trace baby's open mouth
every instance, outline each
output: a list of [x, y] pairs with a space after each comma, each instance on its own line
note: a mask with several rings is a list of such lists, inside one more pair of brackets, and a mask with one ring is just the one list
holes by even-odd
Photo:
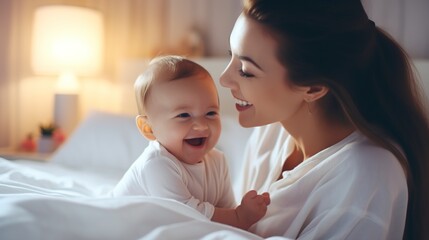
[[191, 145], [194, 146], [200, 146], [204, 144], [206, 140], [206, 138], [204, 137], [202, 138], [197, 138], [185, 139], [185, 143], [186, 142]]

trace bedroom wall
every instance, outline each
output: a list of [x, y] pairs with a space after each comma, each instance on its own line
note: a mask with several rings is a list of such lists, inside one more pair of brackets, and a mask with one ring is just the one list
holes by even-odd
[[[4, 62], [5, 70], [0, 77], [1, 91], [5, 92], [0, 98], [2, 106], [0, 112], [2, 116], [0, 131], [0, 147], [10, 146], [15, 147], [29, 132], [37, 136], [39, 131], [38, 126], [52, 121], [55, 76], [35, 76], [30, 65], [30, 51], [32, 16], [33, 12], [36, 7], [48, 4], [68, 4], [88, 7], [100, 10], [103, 14], [106, 26], [105, 37], [106, 42], [105, 46], [104, 70], [97, 78], [81, 80], [82, 89], [80, 95], [80, 119], [91, 109], [116, 111], [119, 107], [119, 92], [115, 85], [117, 81], [117, 70], [123, 59], [140, 59], [147, 58], [160, 53], [178, 53], [193, 56], [227, 56], [228, 42], [228, 36], [232, 28], [233, 24], [241, 9], [241, 1], [219, 0], [126, 0], [120, 1], [107, 0], [1, 0], [0, 15], [7, 20], [0, 22], [2, 37], [2, 49], [8, 52], [0, 57], [0, 62]], [[183, 52], [183, 45], [192, 30], [197, 30], [203, 44], [202, 51], [194, 52], [189, 49]]]
[[[11, 85], [9, 75], [9, 38], [5, 37], [0, 37], [0, 147], [9, 145], [11, 142], [10, 137], [11, 133], [10, 130], [11, 121], [9, 109], [12, 105], [11, 96]], [[4, 10], [10, 9], [11, 2], [7, 1], [0, 1], [0, 36], [9, 36], [10, 28], [10, 12]]]
[[[52, 120], [53, 88], [56, 79], [52, 77], [34, 76], [29, 63], [30, 56], [31, 22], [33, 9], [39, 5], [60, 3], [84, 6], [98, 9], [104, 13], [106, 24], [106, 41], [104, 70], [98, 78], [85, 80], [81, 94], [81, 118], [90, 109], [119, 109], [120, 94], [115, 86], [118, 82], [118, 70], [124, 61], [147, 58], [162, 52], [183, 53], [196, 57], [227, 57], [229, 34], [241, 9], [241, 0], [88, 0], [0, 0], [0, 77], [0, 147], [15, 146], [29, 132], [37, 133], [38, 124]], [[362, 0], [369, 15], [380, 26], [386, 29], [402, 44], [412, 57], [429, 59], [429, 29], [427, 23], [429, 19], [429, 0]], [[183, 48], [187, 38], [191, 35], [196, 29], [203, 44], [202, 51], [195, 51], [191, 48]]]
[[374, 22], [392, 35], [404, 48], [413, 58], [429, 58], [429, 13], [429, 0], [362, 0], [364, 6], [368, 15]]

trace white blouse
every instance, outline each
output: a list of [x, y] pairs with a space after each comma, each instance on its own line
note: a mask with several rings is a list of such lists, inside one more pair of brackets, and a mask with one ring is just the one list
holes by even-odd
[[[266, 216], [250, 228], [251, 231], [263, 237], [280, 236], [295, 239], [402, 239], [405, 224], [408, 193], [405, 174], [396, 157], [390, 152], [383, 148], [379, 147], [362, 134], [356, 131], [338, 143], [314, 155], [290, 171], [281, 172], [284, 161], [294, 148], [294, 144], [290, 136], [279, 123], [256, 128], [250, 138], [245, 154], [245, 160], [241, 180], [241, 191], [238, 195], [242, 195], [250, 189], [255, 189], [259, 192], [268, 191], [272, 197]], [[281, 173], [283, 178], [277, 181]]]

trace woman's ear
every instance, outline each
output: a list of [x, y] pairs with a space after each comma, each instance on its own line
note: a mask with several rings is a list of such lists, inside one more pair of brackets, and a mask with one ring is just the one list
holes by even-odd
[[139, 115], [136, 118], [136, 124], [140, 132], [143, 136], [149, 140], [156, 140], [156, 138], [153, 133], [152, 129], [147, 120], [147, 116]]
[[329, 88], [323, 85], [314, 85], [309, 87], [308, 87], [307, 91], [304, 93], [305, 95], [304, 97], [305, 101], [310, 102], [316, 101], [324, 96], [329, 92]]

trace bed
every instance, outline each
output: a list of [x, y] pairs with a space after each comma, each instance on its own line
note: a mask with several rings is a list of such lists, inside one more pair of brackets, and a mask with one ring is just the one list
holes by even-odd
[[[135, 106], [132, 90], [132, 85], [137, 75], [147, 64], [147, 60], [124, 61], [121, 66], [118, 87], [122, 93], [121, 112], [90, 111], [68, 139], [46, 162], [39, 162], [22, 159], [12, 161], [0, 158], [0, 239], [208, 239], [262, 239], [257, 236], [245, 231], [210, 221], [195, 210], [173, 200], [145, 197], [131, 197], [111, 198], [106, 194], [119, 180], [131, 164], [140, 154], [148, 143], [138, 132], [134, 124]], [[228, 90], [218, 86], [221, 105], [222, 133], [217, 147], [224, 152], [229, 162], [232, 181], [236, 182], [242, 153], [247, 139], [253, 129], [241, 128], [236, 120], [237, 114], [234, 109], [234, 102]], [[216, 81], [228, 62], [228, 59], [220, 58], [194, 59], [208, 69]], [[420, 74], [424, 91], [429, 94], [429, 61], [416, 60], [415, 64]], [[236, 196], [237, 200], [242, 196]]]

